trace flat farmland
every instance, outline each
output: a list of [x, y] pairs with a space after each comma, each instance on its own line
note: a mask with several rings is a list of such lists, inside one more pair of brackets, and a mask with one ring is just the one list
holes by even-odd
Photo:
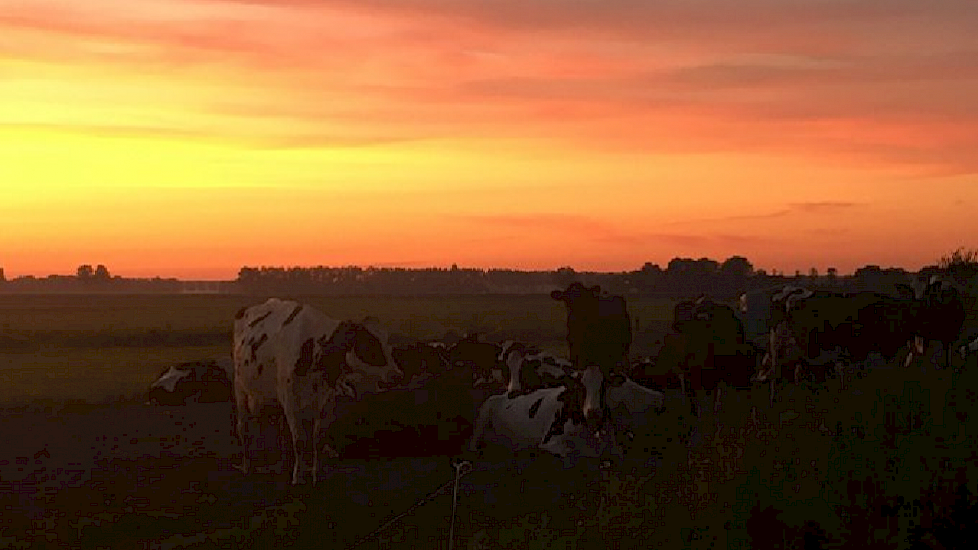
[[[219, 295], [0, 295], [0, 404], [15, 405], [41, 400], [103, 402], [132, 397], [146, 388], [164, 367], [179, 362], [229, 354], [234, 314], [239, 308], [262, 302], [264, 297]], [[532, 343], [565, 356], [566, 315], [564, 305], [544, 295], [484, 295], [475, 296], [345, 296], [341, 297], [299, 296], [290, 298], [314, 305], [336, 319], [358, 319], [371, 314], [380, 318], [391, 334], [392, 342], [417, 339], [440, 339], [451, 330], [459, 334], [475, 331], [496, 342], [511, 339]], [[654, 340], [663, 333], [672, 314], [673, 301], [661, 299], [630, 298], [628, 308], [640, 327], [635, 336], [635, 354], [646, 353], [654, 347]]]
[[[264, 439], [269, 470], [246, 478], [232, 468], [240, 449], [232, 434], [231, 403], [162, 407], [143, 406], [141, 396], [162, 370], [175, 363], [229, 354], [233, 317], [240, 307], [263, 302], [265, 297], [213, 295], [0, 295], [0, 438], [8, 443], [0, 459], [0, 547], [210, 548], [326, 545], [346, 548], [394, 515], [409, 508], [452, 476], [447, 456], [400, 456], [379, 460], [346, 454], [321, 476], [320, 490], [287, 485], [289, 456], [278, 451], [276, 427], [266, 425]], [[395, 340], [440, 339], [448, 333], [480, 332], [490, 340], [519, 339], [565, 354], [566, 308], [546, 296], [505, 296], [359, 297], [291, 297], [318, 307], [336, 318], [380, 317]], [[482, 464], [460, 487], [460, 497], [469, 503], [460, 511], [457, 535], [465, 540], [536, 510], [537, 506], [593, 493], [595, 469], [562, 473], [559, 466], [525, 457]], [[445, 546], [449, 493], [442, 493], [366, 546], [385, 547], [396, 540], [413, 549]], [[663, 329], [673, 310], [670, 301], [631, 299], [630, 307], [640, 326], [635, 345]], [[582, 509], [561, 511], [563, 528], [571, 528]]]
[[[24, 296], [0, 295], [0, 500], [0, 548], [350, 548], [363, 539], [362, 548], [447, 548], [453, 508], [451, 457], [457, 456], [465, 433], [450, 433], [439, 450], [415, 444], [407, 430], [367, 432], [351, 413], [331, 427], [341, 457], [329, 461], [316, 486], [289, 486], [290, 458], [272, 422], [261, 429], [260, 472], [245, 477], [234, 469], [240, 450], [231, 429], [231, 403], [198, 403], [175, 407], [144, 406], [139, 396], [162, 370], [173, 363], [229, 354], [232, 320], [238, 308], [265, 300], [259, 296]], [[953, 541], [970, 540], [978, 506], [978, 461], [973, 452], [978, 406], [976, 357], [953, 359], [953, 369], [935, 370], [932, 353], [905, 364], [905, 355], [868, 367], [843, 390], [806, 385], [786, 387], [782, 400], [769, 408], [766, 387], [727, 391], [719, 417], [708, 406], [702, 419], [694, 418], [679, 394], [667, 392], [665, 412], [656, 417], [653, 435], [658, 456], [649, 470], [602, 470], [586, 460], [569, 469], [549, 457], [513, 455], [475, 459], [473, 472], [459, 481], [454, 548], [781, 548], [954, 547]], [[525, 296], [353, 297], [294, 297], [339, 318], [380, 317], [395, 340], [440, 339], [448, 332], [481, 332], [490, 340], [519, 339], [565, 355], [565, 310], [546, 295]], [[635, 355], [649, 354], [668, 327], [672, 301], [630, 297]], [[410, 394], [378, 413], [405, 421], [415, 409], [417, 394]], [[384, 459], [365, 452], [371, 444], [384, 445]]]

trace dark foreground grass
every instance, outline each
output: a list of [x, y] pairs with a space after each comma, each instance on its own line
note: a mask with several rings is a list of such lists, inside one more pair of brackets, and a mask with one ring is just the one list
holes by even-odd
[[[658, 446], [662, 455], [656, 471], [619, 471], [596, 474], [582, 492], [584, 511], [527, 495], [540, 493], [550, 464], [476, 474], [462, 482], [455, 548], [963, 548], [975, 541], [978, 467], [974, 446], [978, 376], [973, 358], [949, 371], [921, 370], [921, 361], [903, 369], [899, 358], [885, 369], [871, 371], [842, 393], [803, 386], [789, 390], [774, 408], [768, 408], [765, 389], [736, 392], [725, 399], [719, 430], [710, 414], [697, 424], [675, 406], [660, 419]], [[0, 512], [0, 544], [11, 547], [212, 548], [316, 547], [345, 548], [450, 479], [450, 468], [412, 470], [397, 476], [418, 476], [417, 485], [379, 489], [396, 477], [375, 462], [366, 464], [372, 490], [341, 471], [317, 487], [287, 488], [279, 475], [243, 480], [230, 469], [231, 455], [210, 456], [146, 457], [108, 463], [86, 487], [52, 492], [26, 504], [22, 493], [5, 486]], [[3, 296], [1, 326], [8, 341], [46, 342], [33, 348], [9, 348], [2, 356], [3, 402], [70, 398], [95, 402], [142, 390], [166, 364], [227, 352], [227, 344], [191, 346], [174, 334], [228, 334], [235, 309], [261, 300], [242, 297], [66, 297], [31, 301]], [[415, 338], [437, 338], [449, 330], [474, 330], [551, 345], [563, 352], [564, 310], [546, 297], [452, 297], [448, 298], [316, 298], [309, 301], [338, 317], [380, 316], [396, 333]], [[445, 548], [452, 497], [441, 495], [366, 543], [363, 548]], [[671, 303], [630, 301], [644, 326], [669, 318]], [[164, 335], [152, 345], [101, 345], [101, 338], [123, 338], [152, 332]], [[683, 442], [693, 424], [703, 437], [688, 450]], [[229, 436], [229, 420], [220, 415], [214, 428]], [[151, 444], [163, 435], [148, 432], [139, 436], [139, 444]], [[24, 468], [45, 457], [26, 449]], [[347, 513], [352, 505], [360, 506], [355, 520]], [[652, 330], [636, 333], [636, 339], [651, 338]], [[108, 435], [124, 428], [106, 424]]]
[[[764, 391], [743, 391], [727, 398], [718, 431], [711, 414], [696, 422], [674, 406], [660, 420], [661, 453], [656, 470], [567, 470], [545, 457], [477, 470], [460, 483], [455, 548], [963, 548], [973, 540], [978, 489], [978, 457], [972, 448], [978, 406], [973, 398], [978, 379], [974, 370], [921, 372], [918, 365], [872, 371], [842, 392], [801, 387], [785, 393], [784, 400], [768, 410]], [[34, 534], [5, 532], [10, 547], [48, 547], [217, 548], [347, 548], [452, 478], [446, 459], [391, 462], [340, 460], [317, 487], [289, 488], [284, 474], [261, 474], [247, 480], [230, 469], [230, 461], [202, 448], [201, 454], [119, 460], [102, 470], [88, 488], [63, 491], [44, 501], [49, 508], [36, 514]], [[449, 489], [366, 541], [362, 548], [446, 548], [453, 499]], [[692, 425], [705, 437], [689, 450], [680, 441]], [[555, 502], [551, 497], [553, 486], [563, 486], [563, 496]]]

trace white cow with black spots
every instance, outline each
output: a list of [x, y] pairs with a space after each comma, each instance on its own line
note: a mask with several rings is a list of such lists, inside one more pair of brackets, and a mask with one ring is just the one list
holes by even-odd
[[[323, 430], [333, 422], [336, 396], [340, 393], [356, 398], [366, 393], [380, 392], [404, 376], [392, 359], [386, 335], [375, 318], [369, 317], [362, 322], [341, 321], [333, 319], [309, 305], [272, 298], [265, 303], [241, 309], [235, 317], [233, 339], [234, 391], [237, 414], [237, 432], [243, 448], [242, 472], [249, 473], [255, 421], [264, 407], [277, 401], [281, 405], [290, 430], [295, 459], [291, 484], [297, 484], [301, 481], [305, 455], [311, 440], [313, 484], [316, 483]], [[333, 456], [337, 453], [327, 446], [327, 452]]]
[[492, 396], [481, 406], [469, 447], [469, 452], [478, 452], [485, 443], [494, 444], [514, 451], [540, 449], [560, 457], [597, 457], [614, 446], [614, 441], [600, 431], [604, 418], [604, 408], [600, 400], [605, 378], [598, 366], [590, 366], [577, 377], [567, 378], [563, 386], [539, 389], [525, 394], [506, 393]]

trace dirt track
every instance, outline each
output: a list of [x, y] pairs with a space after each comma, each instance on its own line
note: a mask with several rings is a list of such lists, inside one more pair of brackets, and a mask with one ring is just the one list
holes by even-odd
[[[10, 442], [0, 455], [0, 545], [14, 544], [32, 548], [54, 547], [115, 548], [248, 547], [313, 543], [322, 548], [345, 548], [453, 478], [453, 471], [447, 456], [359, 459], [344, 457], [333, 462], [316, 487], [289, 487], [286, 471], [245, 476], [232, 467], [238, 459], [238, 445], [230, 430], [231, 404], [196, 404], [180, 407], [159, 407], [132, 404], [64, 407], [59, 410], [7, 410], [0, 420], [0, 441]], [[496, 524], [542, 508], [552, 508], [558, 519], [572, 523], [582, 512], [570, 504], [572, 494], [594, 493], [594, 477], [601, 475], [588, 466], [566, 471], [546, 458], [522, 459], [480, 464], [461, 483], [457, 532], [462, 541], [480, 526]], [[387, 530], [397, 548], [441, 548], [446, 542], [452, 500], [450, 489]], [[271, 427], [264, 432], [266, 443], [273, 446], [276, 435]], [[232, 539], [234, 527], [247, 533], [243, 539]], [[378, 543], [371, 539], [361, 548], [376, 548]], [[269, 453], [267, 460], [277, 462], [277, 453]], [[204, 542], [207, 532], [218, 539]], [[179, 535], [198, 538], [180, 540]]]

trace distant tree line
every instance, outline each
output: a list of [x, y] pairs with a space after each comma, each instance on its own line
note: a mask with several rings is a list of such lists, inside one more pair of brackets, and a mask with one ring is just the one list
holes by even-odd
[[8, 280], [4, 276], [3, 269], [0, 267], [0, 292], [47, 293], [179, 293], [183, 285], [180, 280], [173, 278], [127, 278], [112, 276], [105, 265], [99, 264], [93, 268], [89, 263], [78, 267], [74, 275], [49, 275], [45, 277], [37, 277], [30, 275], [18, 277]]
[[[222, 291], [256, 295], [338, 295], [361, 294], [417, 295], [436, 294], [523, 294], [544, 293], [556, 287], [564, 287], [575, 280], [590, 285], [597, 284], [609, 291], [626, 295], [652, 295], [674, 297], [686, 297], [707, 294], [720, 298], [732, 298], [745, 291], [790, 283], [818, 287], [895, 292], [897, 284], [910, 282], [916, 277], [940, 273], [950, 274], [964, 285], [975, 284], [978, 273], [978, 250], [958, 249], [915, 274], [900, 268], [885, 268], [875, 265], [862, 266], [850, 276], [840, 276], [835, 268], [829, 268], [823, 276], [814, 267], [806, 275], [796, 271], [793, 275], [756, 269], [746, 257], [733, 256], [722, 262], [707, 258], [673, 258], [664, 268], [650, 261], [635, 271], [613, 272], [579, 272], [568, 266], [549, 271], [531, 271], [463, 268], [453, 265], [449, 268], [385, 268], [350, 266], [340, 267], [242, 267], [235, 280], [224, 286]], [[0, 292], [82, 292], [177, 293], [187, 291], [186, 282], [173, 278], [124, 278], [111, 275], [106, 266], [86, 264], [78, 267], [74, 276], [52, 275], [42, 278], [27, 276], [6, 280], [0, 267]]]
[[[852, 276], [842, 277], [831, 267], [823, 277], [814, 268], [806, 276], [796, 272], [794, 276], [755, 270], [750, 261], [741, 256], [733, 256], [722, 263], [711, 259], [673, 258], [664, 269], [655, 263], [647, 263], [635, 271], [605, 273], [601, 272], [578, 272], [567, 266], [551, 271], [521, 271], [501, 269], [445, 268], [410, 269], [405, 268], [341, 267], [246, 267], [241, 269], [237, 281], [239, 290], [244, 293], [265, 295], [284, 294], [519, 294], [541, 293], [579, 281], [587, 285], [599, 284], [603, 289], [626, 295], [691, 296], [706, 294], [721, 298], [732, 298], [745, 291], [790, 283], [821, 287], [830, 287], [895, 292], [897, 284], [911, 282], [915, 274], [899, 268], [882, 268], [873, 264], [860, 268]], [[941, 271], [937, 265], [932, 270]]]

